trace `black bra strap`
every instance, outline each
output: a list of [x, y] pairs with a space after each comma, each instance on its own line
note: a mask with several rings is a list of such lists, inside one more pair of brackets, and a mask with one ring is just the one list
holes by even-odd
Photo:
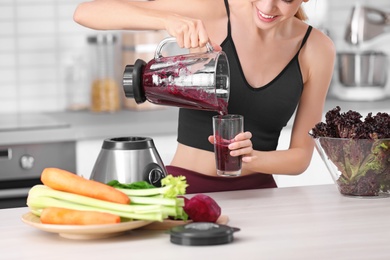
[[312, 30], [312, 26], [309, 25], [309, 26], [303, 39], [299, 50], [303, 47], [307, 40]]
[[228, 0], [224, 0], [226, 10], [228, 18], [228, 32], [227, 32], [229, 36], [231, 34], [231, 30], [230, 19], [230, 13], [229, 4]]

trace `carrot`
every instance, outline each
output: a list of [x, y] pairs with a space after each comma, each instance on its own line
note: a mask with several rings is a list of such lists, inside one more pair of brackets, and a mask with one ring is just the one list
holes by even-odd
[[120, 216], [108, 213], [93, 211], [84, 211], [53, 207], [48, 207], [43, 210], [40, 217], [41, 223], [46, 224], [74, 225], [85, 225], [108, 224], [115, 224], [120, 222]]
[[41, 175], [41, 180], [43, 184], [53, 189], [72, 193], [106, 201], [118, 203], [123, 204], [130, 204], [130, 200], [127, 195], [120, 191], [110, 186], [103, 183], [92, 180], [89, 180], [65, 170], [57, 168], [45, 168]]

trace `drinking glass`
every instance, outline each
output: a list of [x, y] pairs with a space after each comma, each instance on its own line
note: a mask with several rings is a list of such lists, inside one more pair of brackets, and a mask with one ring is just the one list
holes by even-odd
[[230, 177], [235, 176], [239, 176], [241, 173], [242, 160], [242, 156], [231, 156], [230, 153], [231, 150], [228, 147], [230, 143], [234, 142], [235, 136], [243, 131], [243, 125], [244, 119], [242, 115], [226, 114], [228, 115], [217, 115], [213, 117], [214, 150], [216, 163], [217, 173], [220, 176], [226, 176]]

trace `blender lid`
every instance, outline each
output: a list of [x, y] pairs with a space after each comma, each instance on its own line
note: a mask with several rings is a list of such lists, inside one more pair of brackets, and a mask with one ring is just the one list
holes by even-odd
[[127, 65], [124, 72], [123, 77], [123, 87], [125, 95], [128, 98], [134, 98], [137, 104], [140, 104], [146, 101], [146, 97], [142, 86], [142, 72], [143, 68], [146, 64], [146, 62], [140, 59], [137, 59], [134, 65]]
[[240, 230], [239, 228], [234, 228], [226, 225], [222, 225], [210, 222], [194, 222], [184, 225], [176, 226], [170, 229], [170, 240], [173, 244], [194, 246], [203, 245], [217, 245], [230, 243], [234, 240], [233, 233]]

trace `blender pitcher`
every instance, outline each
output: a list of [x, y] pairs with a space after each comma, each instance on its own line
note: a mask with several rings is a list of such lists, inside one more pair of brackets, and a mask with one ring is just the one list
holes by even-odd
[[156, 49], [155, 56], [152, 60], [147, 63], [141, 59], [136, 60], [135, 64], [126, 66], [123, 78], [123, 86], [126, 97], [134, 98], [137, 104], [143, 103], [147, 100], [152, 103], [156, 104], [181, 107], [202, 110], [218, 111], [222, 114], [227, 112], [227, 106], [230, 90], [230, 71], [227, 57], [225, 53], [221, 51], [215, 52], [210, 44], [206, 45], [207, 51], [203, 53], [193, 53], [181, 55], [164, 57], [161, 53], [162, 48], [169, 42], [176, 41], [174, 37], [169, 37], [160, 42]]

